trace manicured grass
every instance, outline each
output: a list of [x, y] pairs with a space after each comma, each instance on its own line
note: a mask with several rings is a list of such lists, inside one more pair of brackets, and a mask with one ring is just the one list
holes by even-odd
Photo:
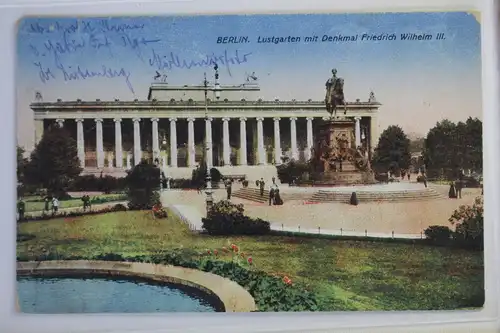
[[129, 256], [182, 247], [204, 251], [236, 243], [244, 253], [252, 255], [256, 267], [272, 273], [287, 274], [292, 280], [301, 281], [311, 286], [319, 295], [322, 308], [330, 310], [418, 310], [451, 309], [480, 306], [484, 297], [483, 284], [483, 254], [478, 252], [420, 245], [300, 238], [273, 236], [247, 237], [217, 237], [193, 234], [175, 215], [161, 221], [153, 219], [150, 212], [118, 212], [109, 214], [24, 223], [20, 225], [20, 233], [37, 236], [17, 244], [18, 255], [41, 254], [42, 248], [67, 255], [93, 256], [98, 254], [115, 253]]
[[[42, 200], [44, 199], [40, 197], [31, 197], [25, 198], [26, 208], [26, 212], [43, 211], [45, 204]], [[83, 203], [81, 198], [75, 198], [73, 199], [60, 201], [60, 209], [78, 207], [83, 207]], [[123, 201], [123, 194], [104, 194], [97, 196], [97, 198], [116, 199], [116, 201]], [[95, 197], [91, 196], [91, 200]], [[99, 204], [98, 202], [94, 204]]]

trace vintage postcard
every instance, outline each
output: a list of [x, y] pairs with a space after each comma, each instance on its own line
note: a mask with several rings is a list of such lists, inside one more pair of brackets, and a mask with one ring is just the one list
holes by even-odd
[[18, 310], [29, 313], [239, 312], [441, 310], [478, 309], [484, 304], [481, 58], [480, 17], [466, 12], [412, 13], [95, 17], [28, 17], [19, 21], [17, 33], [17, 295]]

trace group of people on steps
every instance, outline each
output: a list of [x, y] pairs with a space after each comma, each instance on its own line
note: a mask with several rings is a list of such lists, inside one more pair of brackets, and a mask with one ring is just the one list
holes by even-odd
[[[268, 200], [269, 206], [274, 205], [283, 205], [283, 201], [280, 196], [280, 193], [278, 185], [276, 184], [276, 180], [274, 176], [272, 179], [272, 183], [269, 188], [269, 196]], [[264, 196], [265, 182], [263, 178], [260, 178], [262, 179], [256, 181], [256, 186], [259, 187], [260, 191], [260, 196], [262, 197]]]

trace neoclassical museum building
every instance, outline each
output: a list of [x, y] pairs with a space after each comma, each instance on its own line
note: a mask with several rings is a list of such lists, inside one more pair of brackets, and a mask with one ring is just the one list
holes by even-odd
[[[245, 175], [250, 179], [269, 178], [276, 173], [275, 165], [280, 164], [283, 156], [300, 160], [308, 160], [314, 145], [316, 124], [326, 117], [330, 117], [326, 110], [324, 101], [304, 100], [262, 100], [258, 94], [260, 90], [258, 84], [249, 82], [238, 86], [222, 86], [217, 83], [212, 87], [206, 85], [182, 86], [172, 86], [166, 83], [156, 82], [151, 84], [147, 100], [122, 101], [117, 99], [110, 101], [64, 101], [60, 99], [53, 102], [38, 101], [31, 104], [31, 108], [34, 112], [36, 143], [40, 140], [47, 127], [57, 123], [69, 130], [77, 141], [78, 155], [85, 173], [99, 173], [124, 176], [125, 171], [144, 158], [158, 158], [167, 176], [174, 178], [190, 178], [192, 169], [206, 157], [209, 165], [217, 167], [223, 175]], [[371, 91], [365, 100], [358, 99], [347, 103], [346, 117], [352, 119], [354, 128], [351, 143], [354, 147], [364, 146], [371, 152], [378, 141], [379, 131], [377, 117], [380, 105]]]

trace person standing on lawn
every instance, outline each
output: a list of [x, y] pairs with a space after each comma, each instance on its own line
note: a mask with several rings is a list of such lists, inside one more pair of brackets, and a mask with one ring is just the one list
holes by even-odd
[[55, 197], [53, 197], [52, 202], [52, 214], [54, 215], [58, 213], [59, 206], [59, 202], [57, 198]]
[[21, 199], [20, 199], [17, 204], [17, 208], [18, 216], [19, 220], [20, 220], [24, 219], [25, 209], [25, 202]]

